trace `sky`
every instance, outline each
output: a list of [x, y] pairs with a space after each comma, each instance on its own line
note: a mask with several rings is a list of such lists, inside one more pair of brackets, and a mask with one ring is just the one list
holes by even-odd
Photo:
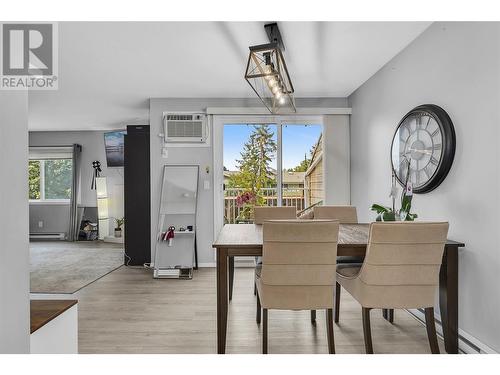
[[[283, 140], [283, 168], [292, 168], [300, 164], [306, 152], [309, 158], [309, 152], [316, 143], [322, 131], [322, 125], [288, 125], [283, 127], [282, 142]], [[232, 171], [237, 170], [236, 164], [236, 160], [241, 158], [240, 154], [244, 144], [248, 139], [253, 129], [253, 125], [243, 125], [239, 124], [233, 125], [228, 124], [224, 126], [224, 148], [223, 152], [224, 166]], [[273, 131], [275, 140], [277, 131], [276, 125], [269, 125]], [[276, 158], [272, 167], [276, 169]]]

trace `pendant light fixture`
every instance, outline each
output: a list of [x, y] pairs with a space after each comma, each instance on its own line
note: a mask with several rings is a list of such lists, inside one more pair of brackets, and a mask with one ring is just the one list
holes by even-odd
[[250, 51], [245, 74], [245, 78], [259, 98], [270, 112], [274, 114], [282, 112], [296, 112], [295, 100], [293, 95], [294, 90], [283, 55], [284, 47], [277, 23], [272, 23], [264, 26], [270, 41], [268, 44], [258, 45], [249, 47]]

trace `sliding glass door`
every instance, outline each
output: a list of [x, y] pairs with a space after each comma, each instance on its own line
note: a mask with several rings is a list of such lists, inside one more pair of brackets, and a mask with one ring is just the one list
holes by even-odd
[[247, 124], [225, 124], [223, 133], [224, 217], [225, 223], [243, 223], [252, 221], [252, 206], [278, 206], [277, 192], [278, 182], [277, 166], [278, 126], [274, 124], [267, 124], [249, 123]]
[[253, 221], [253, 206], [294, 206], [299, 212], [311, 205], [323, 200], [322, 126], [318, 124], [294, 123], [282, 121], [273, 122], [259, 121], [227, 122], [222, 124], [222, 154], [223, 182], [222, 186], [223, 202], [223, 213], [224, 223], [248, 223]]
[[323, 180], [322, 141], [322, 126], [317, 124], [282, 124], [282, 185], [282, 206], [295, 206], [298, 212], [302, 211], [315, 204], [321, 203], [324, 198]]

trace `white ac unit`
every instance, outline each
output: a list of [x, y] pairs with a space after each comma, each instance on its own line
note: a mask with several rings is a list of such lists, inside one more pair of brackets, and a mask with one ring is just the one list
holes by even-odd
[[202, 143], [206, 142], [208, 134], [207, 119], [207, 115], [200, 113], [166, 113], [164, 116], [164, 139], [166, 143]]

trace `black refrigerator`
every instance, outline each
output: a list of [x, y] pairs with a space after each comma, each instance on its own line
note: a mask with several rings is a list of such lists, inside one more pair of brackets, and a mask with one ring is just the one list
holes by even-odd
[[128, 125], [125, 137], [124, 146], [124, 204], [125, 226], [125, 264], [136, 266], [151, 262], [151, 201], [150, 178], [150, 129], [149, 125]]

